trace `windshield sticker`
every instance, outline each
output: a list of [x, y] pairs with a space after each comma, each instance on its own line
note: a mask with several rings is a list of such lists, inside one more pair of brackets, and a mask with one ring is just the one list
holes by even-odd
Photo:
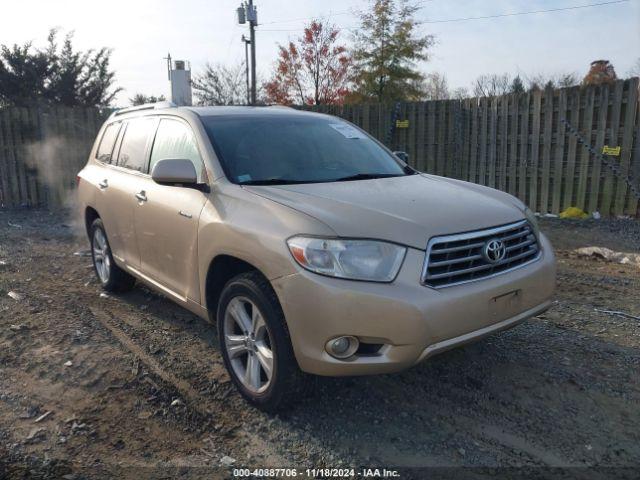
[[350, 139], [354, 139], [365, 138], [365, 135], [361, 131], [351, 125], [339, 123], [337, 124], [329, 124], [330, 127], [334, 129], [340, 133], [345, 137]]
[[243, 182], [250, 181], [251, 179], [251, 175], [248, 174], [238, 175], [237, 179], [239, 182]]

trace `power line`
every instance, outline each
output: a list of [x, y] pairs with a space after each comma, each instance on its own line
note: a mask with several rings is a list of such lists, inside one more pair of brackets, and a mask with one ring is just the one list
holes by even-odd
[[[457, 22], [478, 20], [509, 17], [545, 13], [550, 13], [573, 10], [624, 3], [628, 3], [630, 0], [613, 0], [610, 1], [573, 6], [529, 11], [498, 14], [482, 16], [431, 20], [419, 21], [415, 24], [427, 24], [448, 23]], [[303, 30], [299, 28], [297, 29], [261, 29], [262, 32], [298, 32]], [[345, 29], [355, 28], [353, 27], [342, 27]]]
[[458, 18], [415, 22], [418, 24], [424, 24], [445, 23], [465, 21], [487, 19], [507, 17], [543, 13], [549, 13], [563, 11], [581, 9], [622, 3], [626, 3], [630, 0], [613, 0], [611, 1], [566, 7], [564, 7], [531, 11], [508, 13], [483, 16]]
[[[261, 25], [270, 25], [283, 23], [287, 23], [299, 21], [303, 21], [312, 20], [317, 17], [304, 17], [302, 18], [297, 18], [285, 20], [281, 20], [268, 22], [261, 22]], [[350, 10], [344, 10], [346, 11], [329, 12], [329, 16], [334, 16], [350, 14], [353, 12]], [[320, 15], [318, 17], [323, 17], [327, 15]]]
[[[315, 20], [313, 19], [319, 18], [344, 15], [354, 14], [356, 11], [355, 7], [349, 9], [335, 12], [329, 11], [328, 14], [329, 15], [323, 14], [312, 17], [292, 18], [294, 19], [272, 21], [266, 22], [261, 22], [261, 25], [270, 25], [300, 21]], [[436, 0], [422, 0], [413, 4], [416, 6], [431, 2]], [[281, 31], [279, 30], [262, 30], [265, 31]], [[423, 6], [418, 8], [424, 8]]]

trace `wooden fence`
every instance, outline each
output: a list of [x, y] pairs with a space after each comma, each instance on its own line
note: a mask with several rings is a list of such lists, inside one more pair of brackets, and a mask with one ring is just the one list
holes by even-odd
[[[393, 149], [406, 151], [410, 156], [410, 163], [419, 170], [478, 183], [503, 190], [517, 196], [536, 211], [557, 213], [570, 206], [576, 206], [590, 212], [598, 211], [603, 215], [638, 215], [639, 202], [634, 192], [640, 191], [640, 131], [638, 107], [638, 78], [617, 82], [612, 86], [560, 89], [489, 98], [405, 103], [390, 105], [318, 106], [311, 109], [342, 117], [360, 126]], [[74, 185], [76, 173], [84, 164], [99, 126], [110, 112], [98, 109], [56, 108], [0, 108], [0, 206], [58, 206]], [[614, 147], [607, 156], [594, 155], [585, 144], [600, 152], [606, 147]], [[605, 163], [616, 166], [621, 172], [616, 176]]]
[[[494, 187], [517, 196], [537, 212], [557, 213], [570, 206], [576, 206], [590, 212], [598, 211], [603, 215], [637, 215], [638, 199], [624, 178], [630, 175], [636, 191], [640, 191], [640, 135], [638, 119], [638, 77], [609, 86], [560, 89], [489, 98], [435, 101], [392, 105], [314, 106], [312, 110], [339, 116], [358, 125], [395, 150], [403, 150], [409, 154], [411, 164], [419, 170]], [[568, 127], [573, 126], [593, 149], [601, 153], [604, 147], [620, 147], [620, 154], [601, 157], [590, 153], [586, 145]], [[622, 175], [614, 175], [602, 160], [620, 168]]]
[[27, 108], [15, 108], [0, 108], [0, 206], [57, 206], [64, 203], [69, 192], [74, 188], [76, 174], [86, 162], [98, 129], [109, 114], [110, 110], [91, 108], [41, 107]]

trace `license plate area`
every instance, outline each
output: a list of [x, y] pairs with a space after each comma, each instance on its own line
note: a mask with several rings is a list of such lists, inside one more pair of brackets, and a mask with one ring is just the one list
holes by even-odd
[[497, 320], [500, 320], [508, 318], [520, 312], [523, 304], [523, 294], [522, 290], [518, 289], [501, 294], [490, 299], [489, 304], [489, 311], [492, 317]]

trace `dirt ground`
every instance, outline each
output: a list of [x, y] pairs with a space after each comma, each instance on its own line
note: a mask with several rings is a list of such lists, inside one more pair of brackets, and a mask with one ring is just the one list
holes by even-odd
[[[559, 267], [557, 299], [550, 311], [514, 329], [439, 356], [402, 373], [388, 376], [318, 380], [311, 395], [285, 414], [271, 417], [246, 405], [230, 383], [222, 363], [214, 327], [139, 285], [131, 293], [115, 296], [102, 294], [85, 251], [89, 245], [67, 217], [34, 210], [0, 211], [0, 478], [231, 478], [232, 467], [360, 467], [364, 466], [427, 467], [471, 467], [491, 468], [496, 472], [525, 467], [539, 473], [550, 467], [569, 467], [583, 473], [598, 471], [602, 478], [636, 473], [640, 466], [640, 319], [601, 311], [620, 311], [640, 317], [640, 267], [578, 257], [572, 249], [595, 245], [628, 252], [640, 252], [640, 222], [631, 220], [565, 221], [544, 219], [542, 226], [557, 250]], [[408, 470], [404, 478], [422, 478], [418, 470]]]

